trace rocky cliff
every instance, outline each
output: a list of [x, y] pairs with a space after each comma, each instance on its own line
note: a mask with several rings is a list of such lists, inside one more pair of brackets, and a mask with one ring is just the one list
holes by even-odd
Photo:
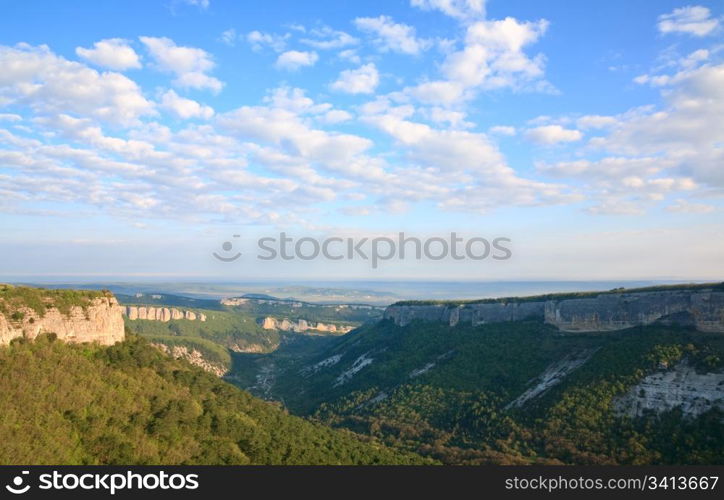
[[346, 333], [352, 330], [354, 326], [344, 325], [327, 324], [319, 322], [311, 322], [301, 319], [294, 321], [287, 319], [280, 320], [270, 317], [265, 317], [260, 323], [263, 329], [272, 329], [285, 331], [302, 332], [311, 331], [331, 333]]
[[152, 345], [168, 355], [176, 359], [184, 359], [208, 372], [220, 377], [226, 374], [227, 370], [222, 364], [210, 362], [206, 359], [201, 352], [196, 349], [178, 345], [171, 346], [161, 343], [152, 343]]
[[33, 339], [42, 333], [54, 333], [62, 341], [79, 343], [86, 342], [97, 342], [103, 345], [111, 345], [123, 340], [125, 336], [122, 309], [114, 297], [110, 296], [93, 299], [85, 306], [72, 306], [66, 314], [54, 307], [49, 307], [41, 314], [29, 307], [20, 307], [7, 315], [0, 313], [0, 345], [9, 344], [11, 340], [21, 337]]
[[679, 407], [685, 417], [695, 417], [715, 407], [724, 412], [724, 373], [717, 372], [699, 373], [684, 360], [669, 369], [662, 369], [646, 377], [624, 394], [614, 399], [614, 407], [617, 413], [632, 416], [640, 416], [648, 412], [662, 413]]
[[569, 298], [562, 296], [544, 300], [514, 299], [465, 303], [443, 303], [395, 304], [387, 308], [383, 317], [393, 320], [398, 326], [404, 326], [415, 320], [442, 322], [451, 326], [466, 324], [478, 325], [492, 322], [540, 319], [567, 332], [589, 332], [612, 331], [656, 323], [677, 324], [694, 327], [700, 331], [724, 333], [724, 292], [719, 284], [710, 288], [698, 286], [694, 288], [609, 292]]
[[122, 309], [123, 314], [127, 316], [129, 320], [136, 320], [138, 319], [167, 322], [173, 320], [179, 320], [183, 319], [193, 321], [206, 321], [206, 315], [202, 313], [197, 313], [187, 310], [180, 310], [175, 308], [157, 307], [133, 306], [126, 306]]

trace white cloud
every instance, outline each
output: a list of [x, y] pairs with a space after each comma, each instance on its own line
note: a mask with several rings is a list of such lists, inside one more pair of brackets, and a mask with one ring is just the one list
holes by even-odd
[[510, 136], [514, 136], [517, 132], [515, 127], [511, 126], [494, 126], [489, 129], [489, 133], [496, 135]]
[[666, 165], [673, 175], [690, 177], [704, 188], [724, 194], [724, 171], [721, 167], [724, 162], [724, 130], [721, 126], [721, 117], [724, 113], [724, 64], [714, 66], [706, 64], [701, 67], [686, 69], [672, 75], [667, 75], [661, 91], [664, 102], [663, 108], [646, 107], [632, 110], [617, 117], [617, 122], [608, 135], [591, 139], [589, 146], [596, 150], [615, 155], [627, 155], [633, 157], [645, 155], [657, 156], [659, 165]]
[[144, 97], [142, 91], [134, 81], [119, 73], [113, 72], [100, 73], [80, 63], [67, 60], [55, 54], [46, 46], [35, 47], [25, 44], [20, 44], [14, 47], [0, 46], [0, 65], [3, 69], [0, 73], [0, 100], [29, 106], [37, 113], [75, 113], [82, 116], [89, 116], [115, 123], [127, 125], [136, 122], [140, 117], [154, 113], [154, 105]]
[[258, 31], [253, 31], [247, 34], [246, 39], [254, 51], [260, 51], [267, 46], [276, 52], [282, 52], [285, 48], [289, 34], [281, 35], [266, 33]]
[[279, 55], [276, 61], [275, 66], [279, 69], [290, 71], [295, 71], [303, 67], [313, 66], [318, 60], [317, 52], [289, 50]]
[[430, 120], [435, 123], [443, 124], [447, 124], [452, 128], [472, 128], [474, 124], [466, 121], [466, 113], [462, 111], [457, 111], [440, 107], [432, 107], [423, 110], [423, 114]]
[[698, 68], [684, 70], [666, 78], [662, 94], [667, 105], [663, 110], [645, 110], [633, 112], [619, 118], [619, 122], [609, 136], [596, 140], [593, 145], [615, 152], [630, 154], [646, 154], [669, 151], [678, 153], [711, 151], [717, 149], [717, 144], [724, 140], [724, 130], [721, 126], [721, 117], [724, 112], [724, 64], [714, 66], [705, 65]]
[[673, 204], [666, 207], [666, 210], [677, 213], [702, 214], [710, 213], [715, 210], [714, 206], [700, 203], [694, 203], [681, 198], [676, 200]]
[[392, 19], [388, 16], [380, 16], [375, 18], [358, 18], [354, 20], [355, 26], [360, 30], [375, 35], [374, 42], [384, 52], [390, 51], [399, 53], [415, 55], [425, 50], [432, 45], [429, 41], [416, 38], [415, 28], [411, 26], [399, 23], [394, 23]]
[[617, 119], [613, 116], [591, 115], [587, 115], [578, 119], [576, 122], [577, 127], [584, 130], [591, 129], [604, 129], [612, 126], [617, 123]]
[[361, 59], [356, 50], [352, 49], [348, 49], [339, 52], [338, 56], [340, 59], [348, 61], [354, 64], [361, 64]]
[[193, 100], [181, 97], [173, 90], [169, 90], [162, 95], [161, 102], [162, 107], [172, 112], [182, 119], [197, 118], [210, 119], [214, 114], [214, 110], [210, 107], [199, 103]]
[[259, 141], [279, 148], [284, 154], [320, 163], [333, 168], [346, 168], [353, 164], [355, 159], [373, 145], [368, 139], [350, 134], [333, 133], [313, 128], [303, 121], [298, 114], [289, 110], [275, 107], [251, 106], [244, 106], [232, 111], [218, 116], [218, 124], [224, 129], [240, 137]]
[[223, 43], [229, 46], [234, 46], [239, 37], [239, 36], [234, 28], [231, 28], [221, 33], [219, 40]]
[[140, 36], [140, 40], [147, 48], [159, 69], [175, 74], [176, 78], [172, 84], [183, 88], [208, 89], [214, 92], [218, 92], [222, 89], [224, 84], [214, 77], [206, 74], [213, 69], [215, 65], [210, 54], [202, 49], [191, 47], [177, 46], [173, 40], [165, 37], [158, 38], [154, 37]]
[[543, 79], [544, 75], [545, 58], [541, 53], [531, 58], [523, 51], [527, 46], [537, 41], [546, 31], [548, 23], [545, 19], [534, 22], [521, 22], [509, 17], [503, 20], [473, 22], [465, 28], [465, 44], [462, 49], [448, 53], [441, 67], [444, 78], [439, 80], [427, 81], [405, 89], [405, 93], [428, 103], [448, 106], [473, 97], [478, 91], [509, 87], [515, 90], [552, 91], [552, 86]]
[[17, 122], [22, 121], [22, 117], [20, 115], [8, 113], [0, 113], [0, 121], [2, 121]]
[[405, 92], [410, 95], [423, 102], [435, 104], [449, 105], [462, 99], [465, 95], [465, 90], [464, 86], [457, 82], [441, 80], [425, 82], [413, 87], [406, 88]]
[[[674, 193], [689, 192], [711, 196], [724, 195], [724, 171], [721, 167], [724, 163], [724, 130], [721, 126], [721, 117], [724, 112], [724, 64], [716, 65], [704, 64], [696, 68], [686, 64], [673, 74], [657, 75], [652, 85], [662, 88], [663, 106], [641, 106], [614, 117], [596, 116], [581, 117], [577, 125], [599, 128], [602, 132], [600, 136], [593, 137], [579, 154], [596, 154], [596, 161], [585, 159], [537, 166], [541, 173], [561, 178], [575, 179], [582, 183], [594, 205], [588, 208], [589, 213], [642, 214], [650, 204], [663, 202]], [[685, 201], [681, 198], [664, 208], [670, 211], [688, 213], [706, 213], [711, 211], [710, 205]]]
[[483, 19], [485, 15], [485, 0], [411, 0], [410, 5], [426, 10], [438, 10], [451, 17], [461, 20]]
[[595, 161], [585, 159], [548, 164], [540, 163], [536, 165], [537, 169], [543, 173], [557, 177], [566, 177], [593, 180], [602, 180], [608, 182], [619, 182], [623, 179], [632, 177], [643, 178], [651, 177], [659, 173], [672, 164], [655, 157], [641, 157], [633, 158], [622, 156], [618, 157], [608, 157]]
[[570, 202], [578, 198], [566, 192], [565, 186], [533, 181], [519, 177], [513, 169], [507, 165], [503, 156], [485, 134], [459, 130], [441, 130], [405, 118], [411, 110], [390, 108], [377, 104], [362, 108], [367, 114], [362, 119], [393, 137], [401, 151], [405, 152], [411, 165], [397, 174], [406, 178], [394, 191], [397, 201], [418, 201], [422, 199], [436, 200], [442, 209], [486, 213], [502, 205], [540, 205]]
[[353, 70], [345, 70], [341, 72], [337, 80], [329, 86], [334, 90], [352, 94], [366, 94], [373, 93], [379, 83], [379, 75], [376, 66], [372, 62]]
[[201, 9], [207, 9], [210, 5], [210, 0], [180, 0], [181, 2], [192, 6], [196, 6], [200, 8]]
[[443, 70], [448, 78], [469, 87], [483, 86], [489, 88], [511, 86], [542, 77], [543, 73], [544, 60], [540, 55], [530, 59], [523, 51], [524, 47], [537, 41], [546, 31], [549, 22], [543, 20], [532, 22], [521, 22], [509, 17], [503, 20], [475, 22], [468, 27], [466, 35], [466, 47], [461, 51], [450, 54], [445, 62]]
[[305, 95], [305, 90], [298, 88], [292, 88], [288, 86], [283, 86], [272, 90], [264, 99], [264, 102], [270, 104], [273, 108], [283, 109], [301, 115], [306, 115], [310, 114], [314, 115], [324, 113], [332, 109], [332, 105], [327, 103], [315, 103], [314, 100]]
[[712, 33], [719, 27], [719, 20], [710, 18], [711, 13], [707, 7], [699, 6], [688, 6], [675, 9], [670, 13], [659, 16], [658, 28], [660, 32], [665, 34], [672, 33], [686, 33], [692, 35], [701, 37]]
[[346, 32], [335, 30], [327, 26], [311, 30], [308, 34], [312, 37], [302, 38], [300, 42], [319, 50], [323, 50], [338, 49], [358, 44], [359, 40]]
[[547, 125], [545, 126], [536, 127], [526, 131], [525, 138], [530, 141], [541, 144], [550, 145], [565, 142], [573, 142], [581, 140], [583, 136], [580, 131], [573, 129], [566, 129], [559, 125]]
[[76, 54], [80, 57], [89, 61], [96, 65], [119, 71], [135, 68], [141, 68], [141, 64], [139, 56], [130, 46], [128, 41], [117, 38], [105, 39], [94, 43], [93, 49], [89, 49], [81, 47], [76, 47]]
[[352, 119], [352, 115], [348, 112], [343, 110], [331, 110], [323, 115], [322, 121], [329, 124], [335, 124], [344, 122], [348, 121]]

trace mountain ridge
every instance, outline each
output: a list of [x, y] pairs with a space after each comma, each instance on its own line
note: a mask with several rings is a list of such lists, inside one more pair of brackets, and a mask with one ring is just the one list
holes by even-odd
[[661, 322], [695, 326], [697, 330], [724, 333], [724, 284], [700, 285], [661, 287], [592, 293], [548, 295], [544, 296], [502, 299], [486, 299], [478, 301], [410, 302], [401, 302], [391, 305], [385, 310], [384, 318], [391, 320], [398, 326], [404, 326], [415, 320], [441, 322], [453, 326], [462, 323], [477, 325], [494, 322], [538, 319], [555, 326], [562, 331], [575, 332], [591, 332], [614, 331]]

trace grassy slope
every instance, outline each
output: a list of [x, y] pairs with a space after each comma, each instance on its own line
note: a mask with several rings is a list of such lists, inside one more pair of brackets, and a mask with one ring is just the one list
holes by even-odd
[[253, 398], [248, 394], [184, 362], [169, 359], [137, 336], [109, 348], [86, 345], [69, 345], [53, 340], [51, 336], [42, 336], [34, 342], [16, 341], [0, 350], [0, 406], [4, 411], [0, 423], [0, 464], [322, 464], [421, 463], [420, 457], [390, 450], [373, 442], [364, 442], [350, 433], [337, 431], [289, 415], [277, 407]]
[[11, 314], [21, 308], [29, 308], [42, 317], [47, 309], [55, 308], [64, 314], [68, 314], [73, 306], [86, 307], [96, 298], [111, 296], [110, 292], [103, 291], [85, 290], [49, 289], [19, 286], [15, 286], [7, 284], [0, 284], [0, 313]]

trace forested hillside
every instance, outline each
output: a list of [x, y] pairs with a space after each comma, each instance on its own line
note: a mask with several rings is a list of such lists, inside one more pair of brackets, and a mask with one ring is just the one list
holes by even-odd
[[247, 393], [185, 362], [171, 359], [140, 338], [134, 336], [109, 348], [87, 344], [71, 345], [55, 340], [53, 335], [42, 335], [32, 343], [19, 339], [0, 349], [0, 407], [3, 411], [0, 427], [0, 464], [345, 464], [420, 463], [424, 460], [414, 454], [393, 451], [369, 439], [365, 441], [347, 431], [339, 431], [292, 416], [276, 405], [258, 400]]
[[[292, 361], [277, 360], [276, 381], [271, 390], [272, 397], [283, 399], [292, 411], [308, 415], [321, 422], [377, 437], [392, 446], [426, 455], [451, 464], [469, 463], [668, 464], [701, 464], [724, 463], [724, 431], [722, 406], [724, 393], [724, 338], [719, 334], [706, 334], [685, 328], [654, 326], [604, 334], [567, 334], [536, 321], [498, 323], [474, 327], [417, 322], [401, 328], [387, 321], [365, 327], [329, 344], [319, 353]], [[654, 401], [672, 399], [672, 405], [632, 414], [624, 412], [624, 401], [638, 409], [648, 398]], [[698, 386], [700, 380], [708, 381], [709, 387]], [[647, 376], [654, 382], [640, 386]]]

